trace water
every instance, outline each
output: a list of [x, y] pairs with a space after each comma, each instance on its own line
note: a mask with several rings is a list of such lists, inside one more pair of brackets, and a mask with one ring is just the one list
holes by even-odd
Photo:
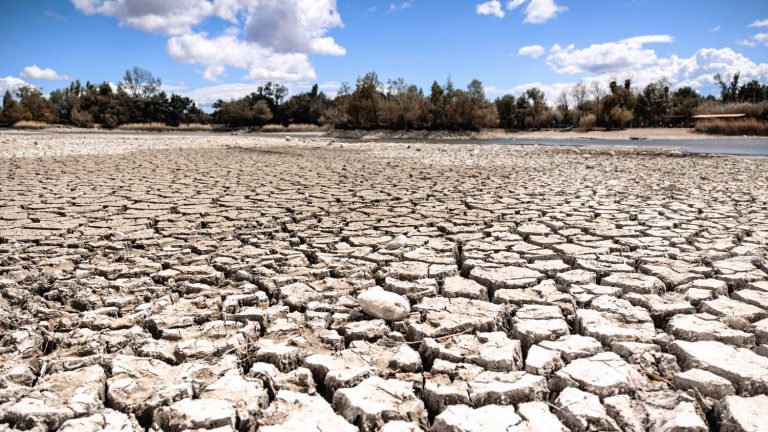
[[533, 139], [527, 138], [515, 139], [399, 139], [386, 138], [373, 141], [410, 143], [415, 142], [432, 142], [444, 144], [479, 144], [512, 145], [575, 146], [630, 147], [660, 148], [677, 150], [685, 153], [700, 154], [734, 155], [751, 156], [768, 156], [768, 138], [685, 139], [656, 139], [634, 140], [604, 139]]

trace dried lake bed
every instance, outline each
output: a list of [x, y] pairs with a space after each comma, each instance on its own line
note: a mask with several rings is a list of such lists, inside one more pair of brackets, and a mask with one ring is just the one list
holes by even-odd
[[0, 431], [232, 431], [399, 431], [766, 430], [768, 389], [768, 158], [686, 154], [676, 150], [640, 147], [342, 142], [315, 136], [284, 137], [247, 135], [18, 132], [0, 132]]

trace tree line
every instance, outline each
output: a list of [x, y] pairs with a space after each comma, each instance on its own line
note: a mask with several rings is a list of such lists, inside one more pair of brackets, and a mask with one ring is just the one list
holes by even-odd
[[768, 119], [768, 86], [755, 80], [740, 84], [739, 73], [727, 78], [717, 74], [714, 79], [721, 89], [720, 97], [702, 96], [689, 86], [673, 89], [664, 79], [636, 88], [629, 79], [620, 82], [614, 79], [605, 85], [595, 81], [588, 84], [580, 82], [559, 94], [555, 101], [549, 102], [540, 88], [533, 87], [516, 96], [509, 94], [489, 101], [481, 81], [473, 80], [464, 88], [457, 88], [449, 78], [443, 85], [433, 81], [428, 93], [400, 77], [383, 83], [374, 71], [357, 78], [354, 88], [343, 82], [335, 97], [330, 98], [315, 84], [309, 91], [289, 96], [287, 86], [270, 82], [255, 87], [253, 92], [241, 98], [215, 101], [212, 114], [206, 113], [190, 98], [162, 91], [160, 78], [138, 66], [126, 71], [117, 88], [106, 82], [100, 84], [73, 82], [67, 87], [53, 91], [46, 97], [41, 90], [30, 86], [21, 86], [14, 94], [6, 91], [0, 113], [0, 125], [10, 126], [20, 121], [33, 121], [89, 127], [97, 124], [110, 129], [124, 124], [157, 122], [172, 126], [193, 123], [213, 123], [233, 128], [258, 127], [271, 123], [286, 125], [295, 124], [329, 125], [339, 129], [449, 130], [477, 130], [485, 128], [532, 129], [547, 127], [612, 128], [680, 125], [688, 123], [694, 114], [705, 112], [727, 112], [731, 106], [761, 120]]

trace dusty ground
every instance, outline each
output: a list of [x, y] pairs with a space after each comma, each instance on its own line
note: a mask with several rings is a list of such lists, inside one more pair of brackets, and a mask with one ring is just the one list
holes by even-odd
[[0, 431], [180, 431], [184, 430], [339, 431], [654, 430], [765, 431], [768, 406], [768, 160], [674, 155], [662, 151], [586, 148], [332, 143], [329, 139], [198, 135], [1, 133], [0, 148]]

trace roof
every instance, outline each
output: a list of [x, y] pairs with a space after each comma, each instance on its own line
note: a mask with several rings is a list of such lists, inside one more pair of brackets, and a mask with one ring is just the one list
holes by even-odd
[[693, 119], [708, 119], [729, 118], [737, 118], [744, 117], [747, 115], [744, 113], [737, 113], [735, 114], [705, 114], [697, 115], [690, 117]]

